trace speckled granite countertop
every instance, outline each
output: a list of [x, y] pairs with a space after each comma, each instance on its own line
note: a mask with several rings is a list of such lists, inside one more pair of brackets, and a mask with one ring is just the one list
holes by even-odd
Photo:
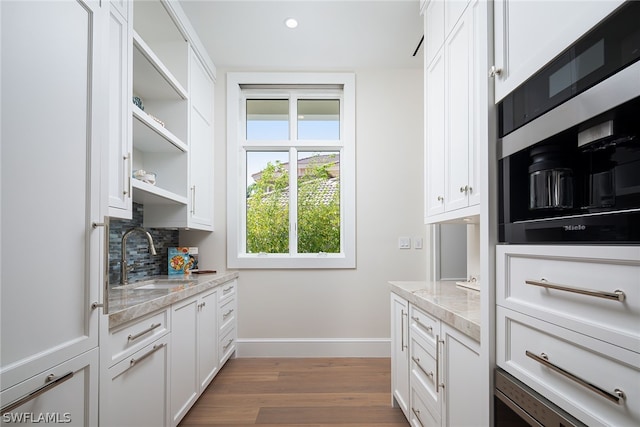
[[413, 304], [430, 314], [453, 327], [476, 341], [480, 342], [480, 295], [478, 291], [457, 287], [454, 281], [441, 281], [437, 282], [419, 281], [389, 281], [391, 291], [403, 297]]
[[[200, 274], [192, 274], [188, 276], [154, 276], [153, 279], [176, 280], [176, 287], [168, 289], [139, 290], [140, 283], [133, 283], [122, 287], [118, 286], [110, 288], [109, 295], [109, 328], [115, 327], [144, 315], [163, 308], [194, 295], [211, 288], [217, 287], [238, 277], [238, 272], [221, 272], [223, 273]], [[184, 285], [185, 279], [192, 282]]]

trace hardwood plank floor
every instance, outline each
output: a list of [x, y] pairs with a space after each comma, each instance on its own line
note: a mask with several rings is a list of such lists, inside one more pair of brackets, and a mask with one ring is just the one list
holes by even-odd
[[356, 426], [389, 427], [405, 427], [409, 425], [400, 409], [391, 407], [390, 376], [390, 359], [386, 358], [239, 358], [229, 360], [182, 421], [179, 427], [212, 426], [232, 426], [236, 427], [260, 425], [264, 427], [276, 426], [299, 427], [352, 427]]

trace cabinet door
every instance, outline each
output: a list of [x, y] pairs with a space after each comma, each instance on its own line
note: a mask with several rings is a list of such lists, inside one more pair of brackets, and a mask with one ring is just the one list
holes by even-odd
[[[94, 426], [98, 424], [98, 349], [96, 348], [58, 365], [3, 391], [0, 395], [3, 411], [7, 404], [24, 402], [2, 415], [2, 425], [29, 425], [43, 423], [62, 424], [72, 426]], [[32, 392], [40, 389], [43, 394], [36, 394]], [[27, 396], [32, 398], [20, 399]]]
[[445, 210], [450, 211], [468, 206], [468, 160], [470, 137], [470, 87], [472, 44], [469, 19], [460, 19], [445, 42], [445, 76], [446, 86], [445, 118], [446, 122], [445, 135], [446, 144], [445, 155], [445, 180], [446, 184], [445, 197]]
[[171, 425], [175, 427], [198, 397], [199, 385], [197, 374], [198, 361], [197, 354], [197, 321], [199, 299], [192, 298], [176, 305], [172, 308], [172, 321], [171, 343], [172, 347], [171, 360]]
[[189, 139], [190, 147], [190, 184], [189, 217], [190, 227], [201, 228], [211, 230], [213, 226], [213, 96], [213, 83], [202, 64], [192, 51], [190, 57], [190, 101], [191, 105], [190, 114], [190, 135]]
[[408, 302], [401, 297], [391, 292], [391, 358], [392, 364], [391, 368], [392, 382], [392, 406], [400, 406], [406, 417], [409, 417], [409, 365]]
[[102, 282], [103, 230], [92, 226], [92, 222], [102, 222], [107, 209], [101, 198], [103, 181], [101, 175], [106, 165], [105, 125], [107, 80], [101, 64], [109, 11], [105, 2], [79, 0], [72, 2], [0, 2], [1, 27], [1, 123], [2, 154], [1, 159], [1, 260], [0, 381], [3, 390], [97, 346], [98, 318], [99, 310], [92, 310], [91, 303], [98, 300]]
[[[109, 176], [109, 216], [114, 217], [132, 219], [132, 153], [131, 114], [132, 74], [131, 70], [132, 58], [132, 25], [125, 17], [130, 15], [128, 11], [131, 6], [132, 2], [112, 2], [110, 8], [109, 31]], [[124, 18], [121, 12], [125, 12]]]
[[425, 217], [430, 216], [444, 212], [444, 192], [445, 188], [444, 179], [445, 118], [444, 112], [445, 98], [445, 92], [444, 57], [442, 48], [426, 69], [425, 96], [425, 145], [425, 164], [426, 168], [425, 173]]
[[198, 371], [200, 391], [204, 390], [218, 371], [218, 350], [217, 346], [218, 342], [217, 327], [217, 292], [213, 291], [201, 297], [199, 302], [198, 329], [198, 341], [199, 367]]
[[479, 354], [479, 344], [443, 323], [442, 328], [442, 365], [440, 381], [443, 385], [443, 426], [461, 426], [488, 425], [488, 410], [485, 410], [486, 395], [489, 391], [484, 388], [480, 373], [483, 372]]
[[429, 66], [444, 43], [445, 33], [444, 23], [445, 17], [444, 15], [445, 3], [441, 1], [429, 1], [426, 7], [425, 14], [425, 20], [424, 24], [425, 32], [425, 70]]
[[108, 397], [105, 399], [107, 407], [101, 409], [101, 424], [108, 427], [127, 426], [147, 426], [152, 427], [168, 425], [168, 380], [169, 342], [170, 336], [166, 336], [145, 347], [128, 358], [110, 368], [109, 373]]
[[569, 0], [548, 2], [538, 1], [495, 0], [494, 8], [495, 67], [502, 70], [495, 82], [495, 103], [499, 101], [567, 47], [623, 3], [623, 0], [597, 1], [585, 1], [577, 2]]

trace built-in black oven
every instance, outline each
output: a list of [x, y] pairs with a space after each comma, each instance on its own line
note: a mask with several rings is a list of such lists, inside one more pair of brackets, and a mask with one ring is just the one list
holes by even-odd
[[640, 244], [640, 60], [640, 2], [629, 1], [625, 3], [607, 18], [501, 101], [498, 106], [499, 127], [499, 241], [511, 243], [573, 243]]

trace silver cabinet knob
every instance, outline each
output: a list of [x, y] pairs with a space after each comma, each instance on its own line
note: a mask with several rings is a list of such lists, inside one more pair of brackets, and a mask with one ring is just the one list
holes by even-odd
[[494, 65], [493, 67], [492, 65], [489, 71], [489, 77], [494, 77], [499, 76], [501, 75], [503, 70], [500, 68], [498, 68]]

